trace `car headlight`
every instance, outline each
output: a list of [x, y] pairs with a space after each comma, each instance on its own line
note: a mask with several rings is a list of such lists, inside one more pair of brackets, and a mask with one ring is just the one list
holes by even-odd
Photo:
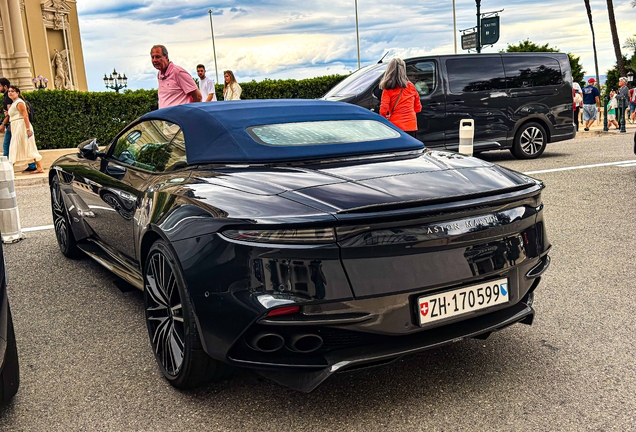
[[335, 234], [333, 228], [311, 228], [307, 229], [292, 229], [270, 230], [228, 230], [221, 232], [222, 235], [231, 239], [245, 241], [264, 243], [289, 244], [323, 244], [335, 242]]

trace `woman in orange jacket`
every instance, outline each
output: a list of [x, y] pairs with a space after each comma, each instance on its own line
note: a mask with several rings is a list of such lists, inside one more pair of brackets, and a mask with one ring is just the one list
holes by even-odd
[[414, 137], [418, 128], [417, 125], [416, 113], [421, 111], [422, 108], [420, 100], [420, 96], [415, 87], [408, 79], [406, 73], [406, 66], [403, 60], [398, 58], [392, 58], [388, 65], [383, 78], [380, 83], [380, 87], [383, 91], [381, 100], [380, 111], [380, 115], [387, 118], [396, 126]]

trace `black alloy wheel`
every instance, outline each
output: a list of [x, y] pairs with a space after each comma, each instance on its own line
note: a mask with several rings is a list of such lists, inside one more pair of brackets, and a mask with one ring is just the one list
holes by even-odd
[[547, 135], [543, 126], [535, 122], [530, 122], [523, 125], [516, 134], [513, 146], [511, 152], [517, 159], [534, 159], [539, 157], [544, 152], [547, 142]]
[[174, 387], [185, 389], [203, 385], [211, 380], [219, 379], [225, 375], [227, 366], [208, 356], [203, 349], [196, 324], [193, 309], [179, 265], [169, 245], [162, 240], [158, 240], [152, 246], [146, 259], [144, 270], [144, 296], [147, 328], [155, 357], [164, 376]]
[[74, 259], [81, 257], [82, 253], [78, 247], [68, 219], [68, 214], [62, 196], [62, 192], [57, 178], [53, 178], [50, 188], [51, 196], [51, 206], [55, 232], [59, 248], [64, 255], [69, 258]]

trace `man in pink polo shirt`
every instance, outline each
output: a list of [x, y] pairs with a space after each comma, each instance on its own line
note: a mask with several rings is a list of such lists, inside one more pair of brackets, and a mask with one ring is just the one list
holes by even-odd
[[185, 69], [172, 63], [168, 57], [168, 52], [165, 46], [161, 45], [156, 45], [151, 48], [150, 53], [153, 65], [158, 71], [158, 85], [159, 109], [166, 107], [189, 103], [202, 101], [202, 96], [193, 79]]

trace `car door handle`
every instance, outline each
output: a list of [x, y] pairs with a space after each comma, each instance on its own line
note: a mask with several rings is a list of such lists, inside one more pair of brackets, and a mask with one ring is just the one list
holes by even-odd
[[441, 105], [441, 103], [439, 102], [432, 102], [428, 103], [428, 106], [431, 107], [437, 107]]
[[457, 105], [455, 106], [462, 105], [464, 104], [464, 100], [456, 100], [452, 102], [449, 103], [452, 105]]

